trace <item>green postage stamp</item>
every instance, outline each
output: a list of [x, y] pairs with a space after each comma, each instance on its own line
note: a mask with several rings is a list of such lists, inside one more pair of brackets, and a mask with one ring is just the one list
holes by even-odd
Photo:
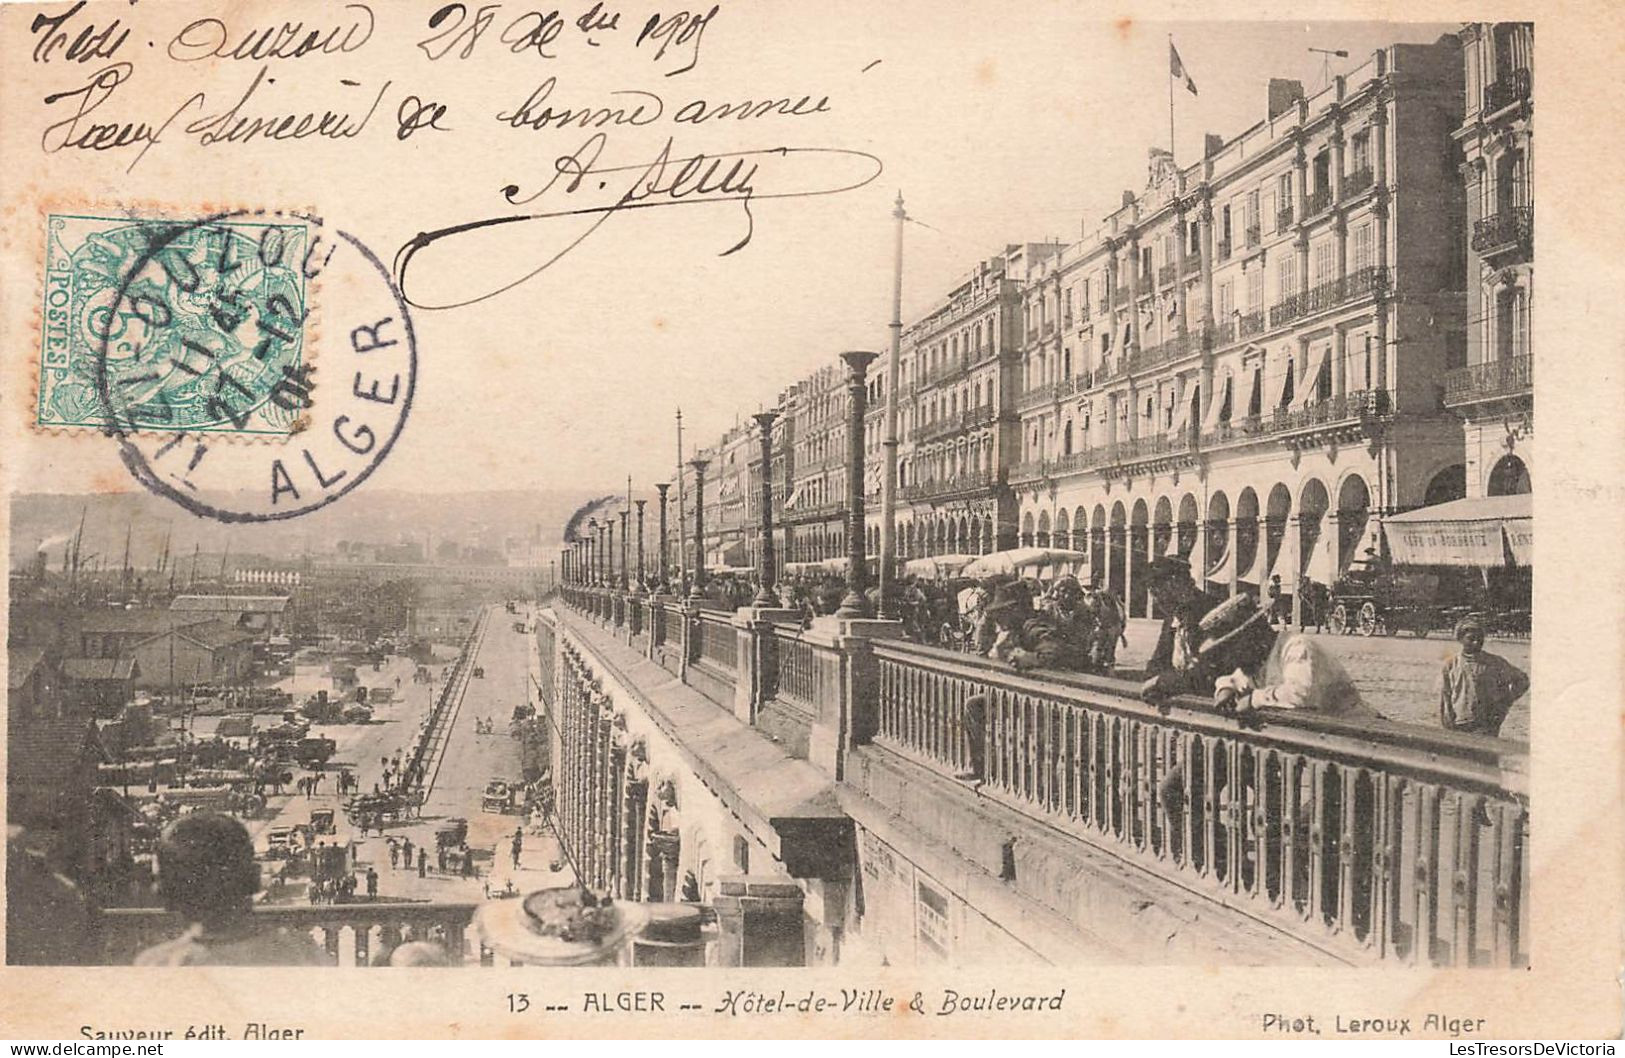
[[192, 219], [52, 214], [48, 215], [36, 419], [36, 427], [153, 432], [185, 432], [277, 437], [294, 433], [310, 403], [311, 369], [306, 350], [308, 225], [287, 213]]

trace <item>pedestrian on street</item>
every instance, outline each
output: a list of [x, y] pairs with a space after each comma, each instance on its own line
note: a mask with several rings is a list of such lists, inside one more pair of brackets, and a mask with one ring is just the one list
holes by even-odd
[[522, 849], [522, 836], [520, 830], [516, 829], [512, 842], [511, 847], [512, 864], [515, 869], [519, 867]]
[[1513, 704], [1530, 686], [1529, 677], [1500, 656], [1482, 650], [1487, 630], [1481, 618], [1470, 615], [1458, 622], [1455, 632], [1461, 650], [1446, 661], [1441, 671], [1439, 696], [1440, 722], [1445, 729], [1472, 732], [1496, 736]]
[[389, 857], [392, 870], [397, 868], [399, 856], [399, 848], [392, 840], [389, 844]]
[[419, 879], [426, 877], [428, 859], [426, 851], [421, 846], [418, 850], [417, 866]]
[[378, 887], [379, 877], [376, 871], [373, 867], [369, 866], [366, 875], [366, 889], [369, 900], [375, 900], [378, 893]]
[[444, 845], [438, 847], [437, 852], [437, 868], [440, 873], [445, 873], [447, 868], [447, 851]]
[[413, 845], [410, 838], [403, 838], [403, 864], [407, 869], [411, 868], [413, 857]]
[[[465, 843], [460, 846], [461, 866], [461, 872], [463, 877], [468, 878], [474, 877], [475, 873], [473, 859], [469, 848]], [[489, 895], [489, 891], [487, 886], [487, 895]]]

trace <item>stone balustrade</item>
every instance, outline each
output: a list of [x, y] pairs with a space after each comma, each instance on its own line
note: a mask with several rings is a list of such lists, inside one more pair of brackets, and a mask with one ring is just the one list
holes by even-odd
[[[791, 611], [716, 613], [657, 596], [649, 600], [651, 634], [633, 643], [654, 660], [675, 652], [682, 682], [838, 782], [845, 778], [857, 752], [885, 755], [957, 785], [972, 801], [992, 803], [1205, 899], [1242, 920], [1264, 923], [1335, 962], [1517, 967], [1528, 964], [1528, 750], [1512, 742], [1378, 721], [1355, 722], [1289, 711], [1261, 710], [1261, 726], [1245, 729], [1198, 699], [1179, 698], [1158, 708], [1140, 699], [1137, 682], [1061, 673], [1019, 673], [987, 659], [901, 641], [890, 622], [817, 623], [806, 629]], [[571, 609], [613, 633], [597, 588], [567, 587], [562, 596]]]

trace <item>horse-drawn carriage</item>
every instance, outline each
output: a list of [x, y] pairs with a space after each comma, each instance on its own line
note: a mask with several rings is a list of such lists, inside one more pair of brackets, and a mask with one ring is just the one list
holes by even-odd
[[350, 798], [344, 805], [345, 818], [353, 825], [364, 829], [368, 826], [392, 822], [415, 816], [421, 811], [424, 796], [420, 790], [412, 793], [389, 793], [360, 795]]
[[483, 811], [501, 813], [505, 814], [516, 810], [515, 803], [516, 788], [506, 780], [492, 779], [487, 784], [483, 793], [481, 807]]
[[1326, 624], [1332, 633], [1345, 635], [1357, 633], [1369, 637], [1379, 634], [1396, 635], [1403, 630], [1423, 638], [1444, 619], [1447, 623], [1457, 609], [1465, 613], [1469, 607], [1443, 604], [1440, 597], [1441, 577], [1436, 573], [1399, 569], [1377, 563], [1355, 565], [1332, 588]]

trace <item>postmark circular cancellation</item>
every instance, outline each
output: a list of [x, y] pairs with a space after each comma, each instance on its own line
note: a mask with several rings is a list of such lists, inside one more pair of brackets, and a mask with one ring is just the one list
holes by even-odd
[[360, 240], [307, 211], [221, 210], [194, 215], [49, 213], [35, 426], [46, 430], [100, 432], [116, 441], [124, 465], [141, 484], [198, 515], [230, 522], [282, 520], [325, 507], [362, 483], [387, 456], [410, 414], [416, 378], [416, 345], [410, 314], [386, 267]]

